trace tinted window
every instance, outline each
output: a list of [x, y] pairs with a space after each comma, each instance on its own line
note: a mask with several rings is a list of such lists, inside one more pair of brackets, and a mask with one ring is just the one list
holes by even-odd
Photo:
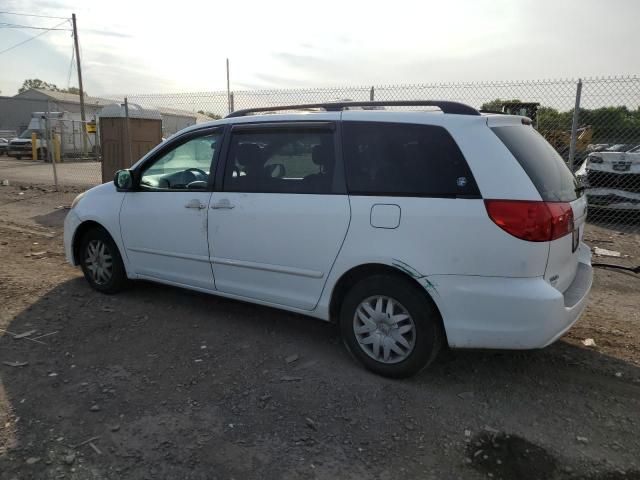
[[547, 141], [536, 131], [532, 127], [524, 126], [503, 126], [491, 128], [494, 132], [506, 146], [528, 175], [544, 201], [574, 201], [577, 197], [577, 181], [561, 157]]
[[140, 179], [140, 186], [145, 190], [206, 190], [213, 159], [222, 139], [222, 133], [211, 133], [187, 140], [164, 152], [150, 164], [144, 166]]
[[232, 136], [225, 174], [224, 190], [242, 192], [288, 193], [331, 193], [334, 173], [335, 153], [333, 135], [332, 131], [293, 129], [264, 129], [260, 130], [235, 132]]
[[358, 122], [343, 122], [344, 150], [348, 186], [350, 194], [381, 195], [449, 196], [479, 195], [473, 176], [462, 154], [452, 137], [444, 128], [436, 126], [390, 123]]

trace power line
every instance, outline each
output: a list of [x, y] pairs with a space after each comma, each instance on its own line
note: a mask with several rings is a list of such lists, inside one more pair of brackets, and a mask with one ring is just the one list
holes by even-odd
[[61, 24], [56, 25], [50, 29], [48, 29], [30, 38], [3, 50], [0, 50], [0, 54], [2, 54], [20, 46], [37, 38], [62, 25], [68, 21], [68, 19], [64, 19], [66, 20], [60, 23]]
[[35, 27], [35, 26], [22, 25], [6, 23], [0, 23], [0, 28], [14, 28], [27, 29], [46, 30], [51, 31], [55, 30], [64, 31], [72, 31], [72, 29], [58, 28]]
[[18, 16], [35, 17], [42, 18], [63, 19], [67, 19], [68, 21], [68, 17], [47, 16], [45, 15], [27, 14], [12, 12], [4, 11], [0, 11], [0, 14], [14, 15]]

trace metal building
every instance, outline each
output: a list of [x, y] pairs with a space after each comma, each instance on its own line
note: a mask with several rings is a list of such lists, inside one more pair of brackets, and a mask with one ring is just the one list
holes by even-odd
[[[18, 134], [26, 129], [30, 121], [32, 112], [44, 112], [48, 111], [80, 113], [80, 99], [78, 95], [62, 92], [39, 89], [31, 89], [11, 97], [0, 96], [0, 130], [12, 130], [17, 132]], [[162, 117], [162, 135], [167, 137], [188, 126], [211, 120], [209, 118], [197, 113], [169, 108], [156, 107]], [[100, 110], [105, 106], [110, 105], [123, 99], [111, 99], [89, 96], [85, 96], [85, 109], [87, 121], [95, 120]]]

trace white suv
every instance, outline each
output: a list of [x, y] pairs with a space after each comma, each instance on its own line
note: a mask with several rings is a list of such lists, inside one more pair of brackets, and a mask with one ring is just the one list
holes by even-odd
[[[581, 242], [586, 216], [586, 200], [563, 160], [523, 116], [483, 115], [471, 107], [453, 102], [415, 102], [320, 104], [240, 111], [212, 123], [189, 127], [153, 149], [129, 170], [118, 171], [114, 179], [77, 197], [65, 221], [65, 250], [70, 263], [81, 266], [91, 287], [108, 294], [120, 290], [128, 279], [145, 279], [292, 311], [338, 323], [346, 346], [367, 368], [384, 376], [410, 376], [430, 363], [444, 344], [456, 348], [525, 349], [544, 347], [559, 338], [577, 319], [585, 307], [592, 280], [589, 248]], [[370, 109], [382, 106], [436, 106], [440, 111]], [[267, 110], [299, 113], [254, 115]]]

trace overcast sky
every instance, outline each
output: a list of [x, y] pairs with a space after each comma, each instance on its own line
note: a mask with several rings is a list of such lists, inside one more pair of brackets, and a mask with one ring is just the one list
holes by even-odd
[[[90, 1], [52, 0], [0, 0], [0, 11], [67, 17], [77, 13], [85, 89], [90, 95], [202, 91], [226, 89], [225, 58], [230, 58], [232, 89], [281, 88], [559, 78], [584, 76], [640, 74], [640, 0], [478, 0], [353, 2], [325, 0], [318, 2], [269, 0], [150, 2], [128, 0]], [[14, 95], [25, 78], [40, 78], [64, 87], [78, 85], [75, 68], [68, 81], [73, 41], [69, 31], [53, 31], [0, 55], [0, 89], [3, 95]], [[0, 51], [31, 37], [42, 31], [0, 27]], [[0, 23], [52, 27], [64, 20], [0, 14]]]

